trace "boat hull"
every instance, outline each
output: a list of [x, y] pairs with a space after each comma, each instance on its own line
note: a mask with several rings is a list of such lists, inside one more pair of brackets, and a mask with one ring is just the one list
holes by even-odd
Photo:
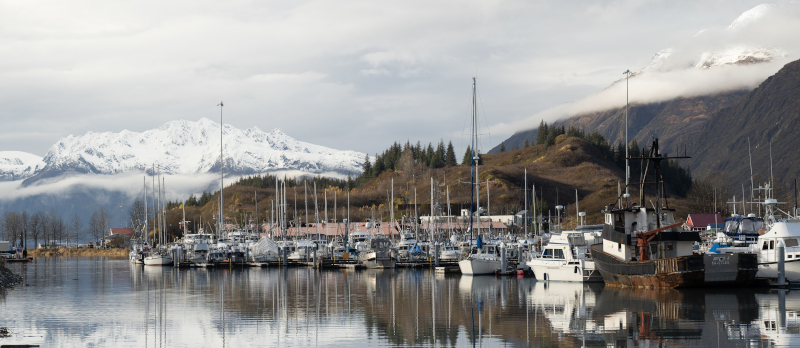
[[[785, 280], [792, 282], [796, 282], [800, 281], [800, 259], [796, 259], [794, 260], [785, 261], [784, 265], [785, 275]], [[758, 277], [773, 278], [778, 278], [778, 266], [777, 262], [759, 263]]]
[[172, 265], [172, 261], [173, 262], [171, 258], [167, 256], [163, 256], [157, 255], [159, 256], [149, 256], [144, 259], [144, 265], [157, 266], [167, 266]]
[[459, 267], [462, 274], [467, 275], [473, 275], [494, 274], [500, 267], [500, 260], [482, 259], [466, 259], [458, 262]]
[[542, 260], [534, 259], [526, 263], [531, 269], [537, 280], [548, 281], [581, 282], [603, 282], [604, 280], [600, 273], [596, 268], [593, 261], [589, 261], [583, 260], [579, 261], [553, 260]]
[[674, 288], [707, 287], [735, 285], [753, 285], [757, 269], [757, 262], [756, 255], [748, 253], [717, 255], [689, 255], [656, 260], [638, 261], [623, 261], [598, 249], [603, 247], [597, 244], [591, 248], [592, 256], [607, 286], [655, 288]]
[[395, 268], [397, 262], [393, 259], [372, 259], [370, 260], [365, 260], [363, 263], [366, 268], [375, 269], [380, 269]]

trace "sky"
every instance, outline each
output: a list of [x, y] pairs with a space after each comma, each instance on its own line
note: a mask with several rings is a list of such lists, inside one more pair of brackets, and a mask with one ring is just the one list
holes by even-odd
[[[383, 151], [394, 142], [452, 142], [461, 154], [468, 143], [472, 77], [477, 76], [482, 149], [488, 150], [515, 132], [576, 112], [624, 104], [622, 84], [609, 85], [623, 78], [622, 71], [644, 69], [658, 51], [675, 46], [673, 60], [690, 59], [709, 47], [730, 41], [754, 42], [782, 49], [783, 58], [769, 64], [732, 69], [717, 69], [707, 75], [691, 70], [662, 69], [638, 80], [636, 99], [646, 101], [677, 95], [708, 93], [723, 80], [736, 86], [752, 88], [787, 61], [797, 59], [797, 11], [780, 11], [784, 17], [743, 34], [724, 30], [735, 19], [761, 2], [736, 0], [662, 1], [621, 0], [617, 1], [294, 1], [30, 1], [0, 1], [0, 151], [25, 151], [41, 156], [60, 138], [90, 132], [144, 131], [178, 119], [196, 121], [205, 116], [242, 129], [254, 127], [267, 131], [277, 127], [298, 140], [342, 150], [353, 150], [372, 154]], [[778, 2], [794, 10], [798, 3]]]

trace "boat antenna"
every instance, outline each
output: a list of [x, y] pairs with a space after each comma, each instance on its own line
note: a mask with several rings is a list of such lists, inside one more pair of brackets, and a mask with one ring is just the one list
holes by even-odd
[[754, 188], [753, 174], [751, 148], [750, 139], [748, 136], [748, 151], [749, 161], [750, 171], [751, 191], [751, 203], [755, 194], [753, 192]]
[[770, 186], [773, 187], [774, 187], [773, 165], [772, 155], [771, 144], [771, 138], [769, 143], [770, 159]]

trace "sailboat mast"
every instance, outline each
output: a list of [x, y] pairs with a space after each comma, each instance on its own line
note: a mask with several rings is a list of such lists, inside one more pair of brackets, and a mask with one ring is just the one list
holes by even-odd
[[222, 238], [223, 216], [223, 203], [224, 201], [223, 194], [224, 182], [223, 184], [224, 176], [224, 168], [223, 145], [223, 119], [222, 110], [224, 105], [222, 101], [217, 105], [220, 106], [220, 194], [218, 208], [218, 227], [217, 229], [218, 237]]
[[[159, 190], [162, 192], [161, 195], [161, 200], [162, 230], [166, 232], [166, 211], [165, 209], [166, 205], [166, 201], [165, 178], [161, 176], [163, 190]], [[163, 237], [161, 237], [161, 243], [166, 244], [167, 240], [167, 236], [160, 233], [158, 234]], [[160, 171], [159, 169], [159, 173], [160, 175]]]
[[146, 177], [147, 176], [143, 177], [144, 191], [143, 198], [144, 196], [144, 204], [145, 212], [144, 227], [143, 232], [144, 236], [144, 242], [147, 243], [149, 242], [149, 229], [148, 216], [147, 209], [148, 211], [147, 202], [147, 192], [146, 181]]
[[[471, 156], [472, 154], [470, 188], [471, 186], [470, 197], [470, 240], [473, 238], [474, 230], [473, 218], [475, 213], [479, 212], [473, 209], [476, 188], [478, 187], [476, 184], [478, 180], [478, 157], [476, 148], [477, 144], [477, 114], [476, 91], [476, 78], [473, 76], [473, 82], [472, 115]], [[480, 232], [480, 227], [478, 227], [478, 235]]]
[[[153, 194], [152, 199], [153, 197], [153, 210], [155, 216], [156, 214], [157, 215], [156, 196], [156, 185], [155, 178], [156, 176], [155, 165], [153, 165], [153, 173], [152, 180]], [[153, 241], [153, 245], [151, 245], [151, 247], [155, 245], [156, 241], [156, 232], [158, 227], [157, 226], [158, 217], [154, 216], [153, 227], [154, 232]]]
[[305, 231], [306, 235], [306, 238], [308, 238], [308, 232], [309, 234], [308, 227], [308, 208], [307, 189], [307, 183], [304, 179], [304, 191], [305, 217], [305, 221], [306, 227]]
[[447, 206], [448, 209], [447, 214], [447, 218], [448, 228], [450, 232], [449, 237], [450, 238], [452, 238], [453, 232], [453, 227], [451, 221], [451, 212], [450, 205], [449, 190], [449, 186], [446, 186], [446, 190]]
[[[491, 231], [492, 225], [491, 221], [490, 202], [490, 195], [489, 180], [488, 177], [486, 182], [487, 186], [487, 216], [489, 220], [489, 225], [488, 229], [490, 234], [492, 233]], [[480, 227], [480, 223], [479, 221], [479, 225]]]
[[393, 178], [391, 178], [391, 186], [390, 207], [390, 219], [391, 223], [390, 227], [390, 231], [392, 238], [392, 242], [395, 242], [394, 235], [395, 222], [394, 219], [394, 212], [393, 208], [394, 204], [393, 195]]
[[314, 197], [315, 217], [315, 226], [317, 234], [317, 240], [321, 239], [320, 238], [319, 223], [319, 214], [317, 198], [316, 181], [314, 183]]
[[524, 223], [524, 235], [526, 239], [528, 236], [528, 228], [527, 230], [528, 224], [529, 212], [528, 208], [527, 189], [527, 168], [524, 168], [524, 185], [525, 185], [523, 190], [525, 211], [523, 223]]

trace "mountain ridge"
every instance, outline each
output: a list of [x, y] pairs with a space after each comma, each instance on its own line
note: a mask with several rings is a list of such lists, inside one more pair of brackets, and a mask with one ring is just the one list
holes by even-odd
[[[220, 125], [212, 120], [202, 118], [197, 122], [182, 120], [170, 121], [157, 128], [141, 132], [128, 131], [95, 133], [91, 132], [78, 136], [70, 135], [61, 139], [53, 145], [42, 159], [44, 166], [36, 170], [24, 181], [23, 185], [31, 185], [43, 179], [75, 174], [117, 174], [131, 172], [143, 172], [150, 173], [155, 170], [165, 174], [194, 174], [220, 171]], [[344, 174], [360, 172], [365, 154], [347, 150], [337, 150], [318, 145], [299, 141], [287, 135], [277, 128], [268, 133], [254, 127], [243, 130], [225, 124], [222, 128], [223, 137], [225, 172], [239, 175], [261, 173], [280, 170], [294, 170], [316, 174], [331, 173]]]

